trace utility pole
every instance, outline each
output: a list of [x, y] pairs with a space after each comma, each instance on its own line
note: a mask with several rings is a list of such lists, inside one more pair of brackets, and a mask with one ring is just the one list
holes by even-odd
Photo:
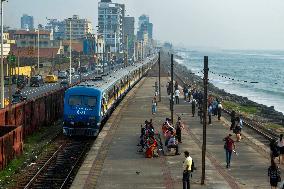
[[159, 68], [159, 88], [158, 90], [159, 94], [159, 102], [161, 102], [161, 68], [160, 55], [160, 51], [159, 54], [158, 64]]
[[9, 54], [7, 58], [8, 63], [9, 67], [8, 71], [9, 81], [9, 89], [8, 87], [9, 92], [8, 90], [9, 96], [9, 106], [11, 109], [12, 101], [12, 75], [11, 73], [13, 68], [12, 65], [16, 62], [16, 58], [15, 55], [9, 53]]
[[70, 46], [69, 44], [70, 48], [70, 52], [68, 53], [70, 53], [69, 57], [70, 55], [69, 62], [70, 60], [69, 65], [69, 83], [71, 86], [72, 82], [72, 76], [71, 72], [72, 64], [72, 18], [69, 18], [70, 30], [69, 36], [70, 34], [69, 38], [70, 36], [70, 42], [69, 40]]
[[136, 42], [134, 42], [134, 47], [133, 58], [135, 64], [136, 61]]
[[4, 89], [4, 65], [3, 44], [3, 28], [4, 30], [3, 25], [3, 2], [6, 0], [1, 0], [1, 65], [0, 69], [1, 75], [1, 99], [0, 97], [1, 104], [1, 108], [4, 108], [5, 106], [4, 102], [5, 98]]
[[208, 70], [209, 72], [208, 63], [208, 56], [204, 56], [204, 79], [203, 77], [204, 89], [203, 106], [203, 136], [202, 153], [202, 171], [201, 184], [204, 185], [205, 181], [205, 165], [206, 147], [206, 135], [207, 117], [207, 106], [208, 96], [207, 92], [208, 88]]
[[[105, 43], [104, 41], [103, 50], [103, 75], [105, 71], [105, 58], [106, 60], [105, 53], [105, 49], [106, 51], [105, 47]], [[104, 37], [105, 37], [105, 36], [104, 35]], [[105, 39], [104, 40], [105, 42]]]
[[17, 65], [18, 68], [17, 71], [18, 69], [17, 80], [19, 79], [20, 69], [20, 52], [18, 48], [18, 52]]
[[81, 53], [79, 51], [79, 58], [78, 62], [79, 66], [78, 64], [79, 70], [79, 78], [81, 83]]
[[126, 35], [126, 42], [125, 40], [126, 46], [126, 57], [125, 55], [126, 61], [126, 66], [128, 66], [128, 35]]
[[115, 56], [117, 52], [117, 40], [116, 31], [114, 32], [115, 36]]
[[40, 43], [39, 42], [40, 38], [39, 40], [40, 34], [40, 30], [38, 26], [38, 31], [37, 35], [38, 33], [37, 38], [37, 47], [38, 45], [37, 52], [37, 64], [38, 74], [40, 74], [39, 69], [40, 60], [39, 55], [39, 47], [40, 49], [39, 45]]
[[9, 84], [8, 92], [9, 96], [9, 114], [11, 113], [10, 110], [11, 112], [12, 98], [12, 78], [11, 74], [12, 68], [12, 64], [11, 59], [9, 54], [8, 61], [8, 66], [9, 64], [8, 72], [9, 82], [8, 80]]
[[171, 113], [171, 120], [173, 125], [174, 123], [173, 117], [174, 111], [174, 105], [173, 101], [174, 101], [173, 97], [174, 93], [173, 86], [173, 66], [174, 68], [173, 54], [171, 54], [171, 81], [170, 85], [171, 89], [170, 105], [171, 109], [170, 107]]
[[141, 51], [142, 57], [142, 61], [144, 58], [144, 43], [145, 42], [141, 41], [141, 45], [142, 45], [141, 50], [142, 52]]

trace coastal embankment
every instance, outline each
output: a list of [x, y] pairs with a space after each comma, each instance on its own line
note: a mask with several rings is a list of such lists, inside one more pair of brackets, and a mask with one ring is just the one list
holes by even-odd
[[[265, 105], [257, 103], [245, 97], [238, 95], [229, 93], [224, 90], [214, 86], [214, 83], [209, 83], [208, 90], [210, 95], [217, 97], [222, 100], [225, 107], [230, 110], [236, 110], [240, 114], [253, 120], [264, 125], [270, 129], [275, 130], [282, 131], [282, 126], [284, 126], [284, 118], [283, 113], [276, 111], [273, 106], [269, 107]], [[184, 81], [193, 87], [197, 88], [199, 90], [203, 90], [203, 79], [199, 76], [195, 74], [184, 65], [180, 64], [176, 61], [175, 62], [174, 71], [176, 75]], [[182, 59], [182, 57], [178, 55], [177, 59]], [[165, 57], [169, 54], [165, 55]], [[162, 52], [165, 53], [167, 52]]]

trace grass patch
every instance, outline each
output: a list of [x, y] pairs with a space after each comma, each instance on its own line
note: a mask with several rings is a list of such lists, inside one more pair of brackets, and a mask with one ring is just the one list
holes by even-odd
[[240, 105], [240, 104], [230, 101], [224, 101], [223, 103], [223, 107], [226, 109], [233, 110], [237, 112], [239, 112], [250, 115], [254, 115], [258, 113], [259, 109], [258, 111], [257, 107], [253, 106]]
[[265, 126], [266, 128], [275, 130], [279, 129], [283, 129], [283, 126], [278, 124], [272, 123], [269, 123], [265, 124]]
[[41, 127], [38, 131], [31, 135], [26, 138], [24, 142], [23, 154], [14, 158], [15, 159], [11, 160], [4, 170], [0, 171], [0, 188], [7, 188], [12, 187], [13, 189], [13, 185], [17, 182], [13, 178], [14, 175], [20, 172], [21, 168], [22, 169], [37, 159], [37, 155], [38, 155], [44, 150], [49, 148], [49, 145], [46, 145], [48, 141], [58, 133], [57, 130], [59, 131], [59, 127], [57, 126], [52, 126], [48, 127]]

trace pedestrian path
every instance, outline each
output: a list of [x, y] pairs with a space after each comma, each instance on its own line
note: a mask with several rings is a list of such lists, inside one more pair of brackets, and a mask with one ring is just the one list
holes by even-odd
[[[238, 151], [240, 155], [233, 158], [231, 170], [225, 169], [225, 156], [222, 139], [228, 134], [228, 129], [224, 126], [224, 122], [219, 122], [213, 118], [213, 124], [208, 126], [207, 137], [206, 176], [206, 185], [200, 185], [201, 171], [201, 159], [202, 127], [197, 117], [191, 117], [191, 107], [189, 103], [180, 100], [180, 105], [175, 106], [175, 114], [181, 116], [186, 126], [182, 132], [182, 139], [183, 143], [179, 145], [180, 149], [181, 155], [177, 156], [167, 155], [149, 159], [145, 158], [143, 153], [139, 153], [137, 145], [140, 134], [140, 126], [146, 120], [152, 119], [156, 130], [161, 133], [161, 126], [166, 117], [170, 117], [169, 102], [165, 87], [162, 88], [162, 102], [158, 104], [158, 112], [154, 115], [151, 114], [151, 103], [154, 93], [154, 85], [156, 78], [144, 78], [127, 96], [111, 117], [100, 134], [84, 163], [77, 175], [71, 188], [121, 189], [145, 189], [149, 188], [158, 189], [178, 189], [182, 188], [182, 163], [184, 159], [183, 151], [188, 150], [195, 163], [197, 170], [195, 171], [191, 180], [191, 188], [214, 188], [218, 189], [235, 188], [269, 188], [266, 173], [268, 165], [268, 160], [260, 155], [244, 141], [237, 144]], [[167, 77], [162, 78], [162, 85], [166, 87]]]

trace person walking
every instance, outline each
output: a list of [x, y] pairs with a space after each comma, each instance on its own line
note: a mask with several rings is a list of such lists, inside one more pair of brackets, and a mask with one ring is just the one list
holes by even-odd
[[179, 89], [176, 89], [175, 92], [175, 96], [176, 104], [179, 104], [179, 99], [180, 93]]
[[241, 118], [237, 117], [235, 119], [235, 126], [233, 130], [233, 131], [236, 135], [236, 141], [239, 142], [240, 142], [241, 138], [241, 132], [240, 119]]
[[192, 99], [192, 117], [196, 116], [195, 115], [196, 107], [196, 100], [194, 99]]
[[178, 82], [176, 81], [174, 85], [174, 89], [177, 90], [178, 90]]
[[228, 136], [223, 139], [223, 141], [225, 141], [224, 147], [226, 155], [226, 168], [229, 168], [230, 167], [232, 152], [235, 151], [235, 145], [234, 140], [230, 137], [233, 135], [229, 134]]
[[221, 114], [223, 107], [221, 103], [222, 102], [218, 102], [217, 110], [218, 120], [220, 120], [221, 116]]
[[278, 143], [277, 140], [273, 139], [270, 141], [269, 147], [270, 145], [270, 155], [272, 159], [274, 159], [280, 156], [280, 150], [277, 143]]
[[167, 90], [167, 94], [170, 95], [171, 89], [170, 90], [171, 85], [169, 81], [166, 86]]
[[230, 115], [231, 117], [231, 123], [230, 130], [233, 130], [235, 128], [235, 124], [236, 118], [235, 120], [236, 116], [235, 118], [236, 114], [237, 113], [233, 110]]
[[188, 98], [188, 89], [186, 85], [185, 84], [183, 88], [184, 98], [185, 103], [186, 102]]
[[218, 103], [217, 99], [214, 99], [212, 103], [213, 111], [213, 116], [217, 116], [218, 108]]
[[277, 146], [279, 150], [280, 153], [279, 158], [279, 164], [283, 164], [284, 158], [283, 160], [284, 156], [284, 143], [283, 134], [280, 134], [279, 139], [277, 141]]
[[178, 117], [178, 120], [176, 124], [176, 133], [177, 139], [179, 143], [182, 143], [181, 138], [181, 132], [184, 127], [184, 126], [181, 120], [181, 117]]
[[190, 189], [190, 179], [191, 171], [192, 163], [192, 159], [189, 155], [189, 152], [187, 151], [184, 152], [185, 159], [183, 163], [183, 189]]
[[156, 97], [153, 97], [152, 102], [152, 114], [155, 114], [157, 111], [157, 102]]
[[212, 104], [209, 104], [208, 109], [208, 117], [209, 121], [208, 124], [211, 125], [212, 125], [212, 119], [211, 121], [213, 110]]
[[274, 160], [275, 159], [271, 159], [271, 164], [269, 168], [268, 169], [268, 174], [270, 185], [271, 185], [271, 189], [277, 189], [278, 182], [281, 182], [281, 173], [279, 167], [278, 168]]

